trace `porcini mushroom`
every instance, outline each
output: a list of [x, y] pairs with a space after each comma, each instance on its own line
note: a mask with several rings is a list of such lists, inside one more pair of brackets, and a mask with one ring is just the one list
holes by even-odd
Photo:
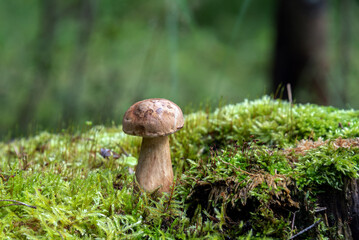
[[128, 134], [143, 137], [141, 147], [138, 163], [136, 170], [136, 179], [140, 186], [146, 191], [151, 192], [157, 189], [160, 192], [169, 192], [173, 181], [173, 173], [170, 153], [169, 140], [168, 135], [172, 134], [182, 128], [184, 123], [183, 115], [181, 109], [174, 103], [165, 99], [155, 98], [141, 101], [134, 104], [126, 111], [123, 120], [123, 131]]

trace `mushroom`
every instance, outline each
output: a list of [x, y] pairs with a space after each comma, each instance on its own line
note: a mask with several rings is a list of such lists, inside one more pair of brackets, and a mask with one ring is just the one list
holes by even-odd
[[154, 98], [137, 102], [130, 107], [126, 112], [123, 119], [123, 131], [128, 134], [143, 137], [141, 147], [138, 163], [136, 170], [136, 179], [140, 186], [146, 191], [151, 192], [157, 189], [160, 192], [169, 192], [173, 181], [173, 173], [170, 153], [169, 140], [168, 135], [175, 133], [177, 131], [183, 127], [184, 123], [183, 115], [181, 109], [174, 103], [166, 99]]

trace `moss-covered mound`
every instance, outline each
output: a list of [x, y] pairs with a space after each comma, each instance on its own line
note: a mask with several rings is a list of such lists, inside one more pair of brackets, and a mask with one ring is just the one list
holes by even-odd
[[[64, 132], [60, 134], [43, 133], [30, 138], [0, 143], [0, 239], [239, 239], [273, 239], [354, 238], [356, 216], [354, 212], [353, 194], [358, 173], [359, 154], [359, 112], [312, 105], [293, 105], [265, 97], [259, 100], [226, 106], [211, 112], [198, 112], [186, 116], [185, 128], [171, 136], [171, 147], [175, 180], [173, 193], [158, 199], [149, 194], [134, 191], [134, 172], [141, 138], [125, 135], [119, 127], [106, 128], [97, 126], [76, 134]], [[100, 155], [101, 148], [107, 149], [111, 156], [105, 158]]]

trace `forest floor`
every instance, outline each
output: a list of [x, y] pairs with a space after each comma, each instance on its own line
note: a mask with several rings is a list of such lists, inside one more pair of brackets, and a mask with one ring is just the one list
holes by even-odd
[[[88, 129], [75, 132], [65, 130], [57, 134], [42, 132], [34, 136], [0, 143], [0, 239], [241, 239], [330, 239], [344, 237], [341, 227], [350, 228], [345, 218], [340, 226], [331, 211], [330, 196], [343, 194], [348, 180], [358, 178], [359, 150], [359, 112], [314, 105], [299, 105], [264, 97], [258, 100], [220, 107], [214, 111], [206, 110], [186, 115], [184, 128], [170, 137], [171, 152], [175, 179], [172, 193], [160, 197], [135, 190], [134, 173], [142, 138], [125, 135], [120, 126], [105, 127], [88, 125]], [[105, 159], [101, 154], [101, 149], [106, 149], [113, 154]]]

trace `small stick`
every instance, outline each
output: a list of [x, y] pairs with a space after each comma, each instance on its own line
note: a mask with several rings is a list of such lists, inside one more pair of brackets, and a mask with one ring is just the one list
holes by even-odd
[[57, 230], [56, 231], [60, 236], [62, 240], [64, 240], [64, 239], [61, 233]]
[[291, 85], [289, 82], [287, 85], [288, 99], [290, 103], [290, 120], [291, 124], [290, 129], [292, 134], [292, 132], [293, 124], [292, 126], [293, 120], [293, 116], [292, 111], [293, 103], [292, 94]]
[[314, 210], [315, 214], [316, 213], [324, 211], [328, 208], [325, 207], [320, 207]]
[[13, 200], [3, 199], [5, 200], [0, 200], [1, 201], [15, 202], [13, 203], [15, 204], [9, 204], [4, 206], [0, 206], [1, 207], [3, 207], [15, 205], [21, 205], [36, 209], [38, 208], [35, 206], [29, 205], [25, 203], [19, 201]]
[[317, 226], [317, 224], [318, 226], [321, 221], [322, 223], [322, 219], [319, 220], [313, 224], [306, 228], [294, 235], [295, 236], [290, 237], [290, 239], [293, 239], [298, 236], [304, 233]]
[[291, 84], [289, 83], [285, 86], [287, 87], [288, 99], [291, 105], [293, 102], [292, 97]]
[[291, 230], [293, 231], [295, 224], [294, 226], [296, 215], [296, 213], [299, 211], [295, 211], [293, 215], [292, 223]]
[[124, 149], [121, 145], [119, 146], [121, 150], [126, 157], [130, 156], [129, 155], [125, 149]]

